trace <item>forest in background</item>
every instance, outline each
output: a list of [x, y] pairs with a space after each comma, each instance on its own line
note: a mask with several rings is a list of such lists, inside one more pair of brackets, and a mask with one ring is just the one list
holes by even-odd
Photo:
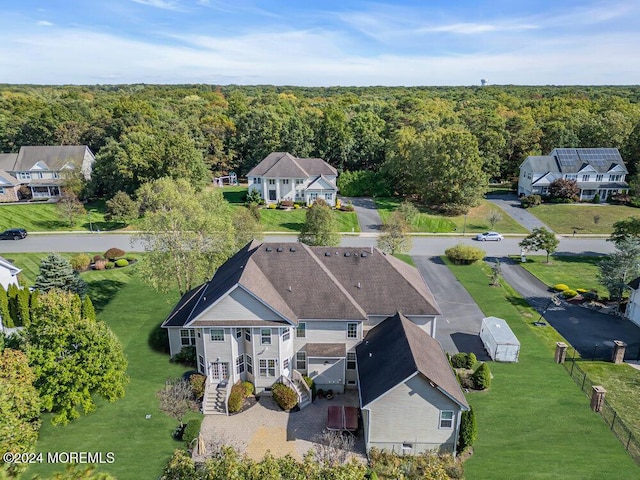
[[342, 172], [353, 171], [377, 172], [380, 190], [411, 196], [430, 205], [451, 206], [450, 211], [459, 211], [476, 203], [490, 181], [507, 181], [517, 179], [519, 164], [530, 154], [546, 154], [558, 147], [618, 147], [632, 175], [636, 173], [640, 149], [640, 86], [544, 87], [508, 86], [462, 87], [330, 87], [177, 85], [59, 86], [0, 85], [0, 152], [17, 152], [22, 145], [87, 144], [97, 156], [90, 192], [93, 197], [108, 198], [120, 190], [133, 195], [139, 186], [159, 177], [188, 178], [195, 186], [208, 184], [212, 175], [234, 171], [242, 176], [272, 151], [287, 151], [299, 157], [321, 157]]

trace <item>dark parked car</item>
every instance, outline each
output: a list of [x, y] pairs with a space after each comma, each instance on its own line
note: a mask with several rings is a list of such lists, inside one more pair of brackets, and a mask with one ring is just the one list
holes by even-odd
[[10, 239], [17, 240], [26, 238], [27, 234], [27, 230], [20, 228], [16, 228], [14, 229], [10, 229], [0, 233], [0, 240], [8, 240]]

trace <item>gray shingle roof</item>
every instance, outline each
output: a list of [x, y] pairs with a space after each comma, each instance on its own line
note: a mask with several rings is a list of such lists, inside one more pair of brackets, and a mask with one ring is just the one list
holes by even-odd
[[346, 345], [343, 343], [306, 343], [306, 354], [307, 358], [346, 358]]
[[9, 186], [15, 186], [20, 184], [20, 182], [13, 176], [8, 173], [4, 170], [0, 168], [0, 185]]
[[298, 158], [286, 152], [273, 152], [263, 159], [260, 163], [250, 170], [247, 176], [252, 177], [281, 178], [305, 178], [314, 177], [322, 175], [337, 175], [337, 170], [321, 159], [317, 158]]
[[194, 296], [194, 291], [187, 293], [165, 321], [164, 326], [184, 325], [195, 320], [208, 308], [233, 288], [241, 287], [272, 308], [293, 325], [302, 319], [366, 320], [369, 315], [389, 315], [400, 309], [411, 315], [440, 315], [439, 310], [434, 298], [418, 271], [400, 260], [386, 255], [379, 250], [350, 247], [312, 247], [299, 243], [259, 243], [254, 241], [247, 245], [221, 266], [211, 280], [199, 287], [198, 298], [189, 300], [184, 297]]
[[433, 338], [399, 312], [389, 317], [368, 332], [363, 342], [356, 347], [357, 369], [361, 398], [361, 407], [365, 407], [383, 394], [400, 384], [416, 373], [420, 373], [437, 388], [465, 409], [468, 409], [468, 405], [458, 382], [439, 342]]
[[88, 147], [83, 145], [66, 145], [64, 146], [23, 146], [19, 151], [15, 166], [12, 171], [28, 171], [38, 162], [44, 162], [51, 171], [58, 171], [68, 163], [70, 163], [79, 169], [83, 163], [84, 157]]
[[14, 171], [14, 168], [18, 155], [17, 153], [0, 153], [0, 169], [7, 171]]

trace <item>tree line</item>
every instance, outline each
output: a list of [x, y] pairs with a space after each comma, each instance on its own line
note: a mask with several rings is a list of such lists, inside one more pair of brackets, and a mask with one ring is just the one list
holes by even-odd
[[111, 198], [119, 190], [131, 195], [143, 184], [161, 177], [183, 178], [200, 187], [210, 181], [211, 175], [234, 171], [242, 176], [272, 151], [287, 151], [299, 157], [321, 157], [342, 172], [363, 171], [380, 172], [386, 190], [457, 211], [475, 203], [488, 182], [517, 178], [519, 164], [530, 154], [545, 154], [557, 147], [619, 147], [631, 172], [635, 174], [640, 144], [640, 87], [529, 87], [503, 86], [471, 87], [337, 87], [331, 88], [252, 86], [176, 85], [66, 86], [25, 86], [0, 85], [0, 152], [15, 152], [23, 145], [87, 144], [97, 156], [94, 178], [88, 191], [91, 196]]

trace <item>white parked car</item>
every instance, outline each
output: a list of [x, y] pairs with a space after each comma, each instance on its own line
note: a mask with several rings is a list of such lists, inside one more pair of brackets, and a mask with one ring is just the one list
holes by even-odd
[[482, 241], [500, 241], [504, 238], [503, 235], [496, 232], [486, 232], [477, 235], [475, 240]]

